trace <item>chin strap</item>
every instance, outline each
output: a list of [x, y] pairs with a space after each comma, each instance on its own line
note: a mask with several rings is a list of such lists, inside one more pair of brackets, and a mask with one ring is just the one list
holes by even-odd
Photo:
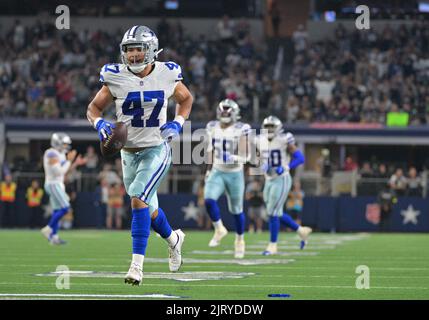
[[158, 54], [162, 52], [163, 50], [163, 48], [162, 48], [155, 53], [155, 57], [157, 58]]

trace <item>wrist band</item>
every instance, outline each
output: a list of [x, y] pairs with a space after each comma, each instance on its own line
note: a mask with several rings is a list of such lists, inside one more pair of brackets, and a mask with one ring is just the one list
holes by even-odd
[[175, 119], [173, 120], [177, 122], [178, 122], [182, 127], [185, 121], [185, 118], [184, 117], [180, 115], [176, 115]]

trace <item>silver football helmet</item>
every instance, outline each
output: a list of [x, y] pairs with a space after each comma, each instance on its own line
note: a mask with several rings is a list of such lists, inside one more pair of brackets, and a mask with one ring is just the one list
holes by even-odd
[[[126, 31], [120, 44], [121, 59], [124, 64], [134, 73], [138, 73], [142, 71], [150, 64], [154, 63], [158, 55], [162, 50], [158, 50], [158, 39], [155, 33], [149, 28], [145, 26], [136, 25]], [[144, 57], [143, 61], [138, 61], [130, 62], [126, 56], [126, 52], [128, 48], [141, 48], [142, 52], [144, 52]]]
[[281, 120], [274, 116], [268, 116], [268, 117], [264, 119], [262, 125], [262, 129], [268, 130], [267, 131], [267, 135], [269, 139], [273, 139], [276, 135], [280, 134], [283, 130], [283, 126]]
[[228, 123], [232, 123], [237, 122], [240, 118], [240, 109], [237, 103], [234, 101], [230, 99], [223, 99], [219, 104], [217, 108], [217, 119], [221, 122], [226, 124]]
[[65, 133], [61, 132], [57, 132], [52, 134], [51, 139], [51, 147], [61, 152], [66, 152], [70, 150], [72, 141], [70, 137], [70, 136]]

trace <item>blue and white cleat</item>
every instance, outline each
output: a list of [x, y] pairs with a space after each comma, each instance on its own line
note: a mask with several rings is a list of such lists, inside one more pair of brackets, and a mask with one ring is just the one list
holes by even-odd
[[50, 240], [50, 244], [55, 245], [63, 245], [67, 244], [67, 242], [61, 239], [60, 239], [58, 235], [53, 235]]
[[215, 247], [219, 246], [221, 241], [228, 233], [227, 229], [223, 226], [220, 227], [216, 229], [212, 238], [209, 243], [209, 247]]
[[49, 241], [51, 240], [52, 231], [53, 231], [51, 227], [48, 225], [46, 226], [40, 230], [40, 231], [45, 238]]
[[138, 286], [141, 284], [143, 276], [143, 272], [141, 267], [137, 264], [136, 263], [132, 263], [127, 274], [126, 275], [124, 279], [124, 281], [126, 284], [130, 284], [134, 286]]
[[234, 258], [239, 259], [243, 259], [245, 254], [245, 241], [243, 240], [235, 240], [234, 247], [235, 247], [234, 254]]
[[174, 247], [170, 247], [170, 245], [168, 249], [169, 251], [169, 268], [171, 272], [175, 272], [179, 271], [180, 268], [183, 263], [181, 252], [181, 248], [183, 244], [185, 238], [185, 234], [179, 229], [174, 231], [177, 235], [178, 239]]
[[277, 254], [277, 243], [274, 243], [270, 242], [267, 247], [265, 251], [263, 251], [262, 255], [266, 256], [270, 255], [274, 255]]
[[301, 250], [304, 249], [304, 248], [308, 242], [307, 241], [309, 236], [312, 232], [312, 229], [308, 227], [302, 226], [300, 226], [297, 231], [297, 233], [301, 239], [300, 244], [300, 248]]

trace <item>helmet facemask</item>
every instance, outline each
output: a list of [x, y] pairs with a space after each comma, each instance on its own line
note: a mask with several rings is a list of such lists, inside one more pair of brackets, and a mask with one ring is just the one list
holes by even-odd
[[217, 110], [217, 117], [220, 122], [226, 124], [234, 123], [240, 119], [239, 108], [239, 106], [233, 101], [229, 99], [225, 99], [219, 103]]
[[219, 117], [220, 122], [227, 124], [232, 122], [233, 119], [232, 114], [232, 108], [227, 106], [220, 106], [219, 108], [221, 109], [219, 113], [220, 114]]
[[[121, 55], [122, 61], [132, 72], [137, 73], [141, 72], [150, 64], [149, 57], [148, 53], [149, 47], [146, 43], [133, 43], [131, 44], [125, 44], [121, 46]], [[126, 51], [133, 48], [137, 48], [137, 51], [131, 54]]]
[[274, 138], [278, 132], [279, 131], [277, 126], [273, 124], [267, 124], [263, 126], [263, 130], [264, 128], [267, 132], [267, 136], [270, 140]]
[[[137, 73], [141, 72], [149, 65], [154, 63], [158, 55], [162, 50], [158, 50], [158, 39], [152, 30], [145, 26], [136, 25], [126, 31], [120, 44], [121, 60], [132, 72]], [[133, 48], [138, 48], [132, 53], [127, 53], [127, 50]]]
[[51, 146], [55, 149], [62, 153], [66, 153], [71, 150], [71, 143], [72, 143], [71, 139], [67, 134], [63, 133], [54, 133], [51, 138]]

